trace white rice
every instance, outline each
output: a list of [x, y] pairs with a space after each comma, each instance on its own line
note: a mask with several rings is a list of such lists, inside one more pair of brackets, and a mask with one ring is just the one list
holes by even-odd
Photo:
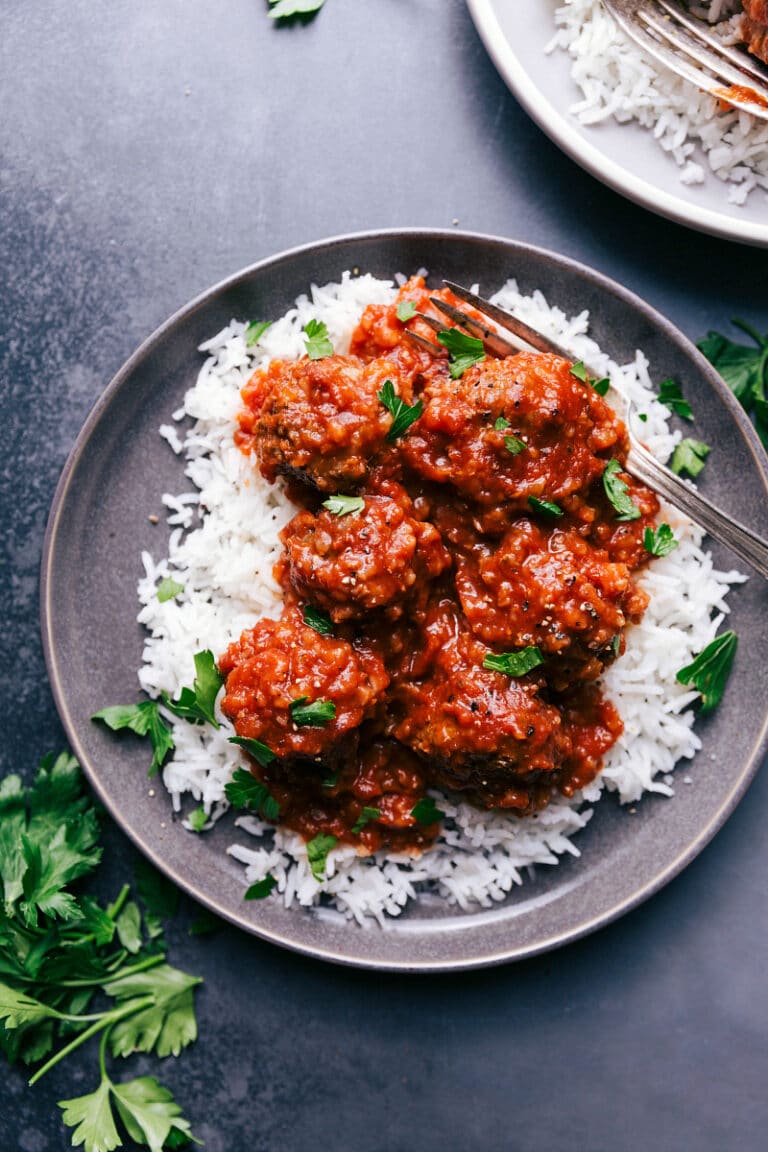
[[[304, 842], [294, 833], [243, 815], [235, 823], [246, 835], [228, 849], [245, 867], [244, 884], [274, 875], [280, 899], [366, 923], [398, 914], [416, 894], [466, 908], [502, 899], [537, 864], [555, 864], [562, 853], [580, 854], [571, 837], [586, 825], [603, 788], [616, 793], [622, 803], [637, 801], [647, 791], [671, 795], [670, 774], [679, 760], [690, 760], [699, 748], [691, 706], [698, 695], [676, 683], [675, 674], [712, 639], [728, 609], [725, 599], [730, 585], [743, 579], [737, 572], [718, 573], [701, 545], [703, 531], [668, 506], [662, 512], [681, 543], [669, 556], [655, 561], [641, 579], [652, 598], [642, 623], [628, 630], [626, 652], [607, 672], [603, 683], [624, 719], [625, 732], [608, 757], [601, 777], [572, 802], [560, 798], [531, 819], [478, 810], [456, 798], [436, 794], [448, 818], [438, 845], [418, 858], [381, 854], [363, 859], [352, 847], [340, 846], [329, 854], [326, 880], [320, 885], [311, 874]], [[395, 283], [345, 274], [341, 283], [315, 288], [270, 328], [256, 349], [246, 348], [244, 323], [234, 321], [200, 348], [207, 355], [198, 379], [162, 435], [183, 460], [190, 485], [181, 495], [163, 497], [172, 531], [167, 557], [157, 562], [144, 552], [140, 621], [148, 631], [139, 678], [142, 689], [155, 698], [162, 689], [173, 695], [194, 678], [193, 654], [208, 647], [217, 655], [261, 616], [278, 616], [282, 601], [271, 572], [280, 548], [278, 533], [295, 512], [279, 485], [269, 485], [233, 442], [241, 389], [257, 366], [273, 358], [303, 355], [302, 329], [311, 317], [325, 322], [337, 351], [344, 351], [364, 306], [394, 299]], [[569, 318], [538, 294], [523, 298], [511, 279], [494, 299], [524, 317], [622, 386], [648, 420], [640, 426], [645, 443], [664, 461], [681, 435], [668, 429], [669, 411], [655, 399], [645, 357], [639, 350], [630, 364], [616, 366], [588, 336], [588, 313]], [[177, 747], [162, 775], [177, 812], [184, 796], [191, 797], [215, 819], [227, 809], [223, 787], [246, 758], [228, 740], [234, 729], [220, 713], [221, 728], [199, 727], [168, 717]], [[155, 593], [158, 581], [169, 574], [185, 587], [177, 599], [160, 604]]]
[[[582, 92], [582, 99], [569, 109], [582, 125], [597, 125], [611, 118], [621, 123], [634, 121], [651, 132], [658, 144], [680, 168], [680, 180], [687, 185], [703, 184], [708, 170], [729, 185], [728, 201], [741, 206], [755, 189], [768, 190], [768, 123], [736, 109], [723, 110], [718, 101], [648, 56], [623, 33], [599, 0], [567, 0], [553, 14], [558, 30], [546, 51], [565, 50], [572, 57], [571, 76]], [[699, 0], [689, 5], [694, 13], [716, 25], [725, 42], [738, 42], [739, 0]]]

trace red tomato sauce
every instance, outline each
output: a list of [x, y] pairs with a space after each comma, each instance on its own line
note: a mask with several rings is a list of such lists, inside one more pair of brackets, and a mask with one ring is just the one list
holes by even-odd
[[[636, 573], [650, 560], [642, 541], [660, 506], [652, 492], [619, 470], [638, 515], [622, 520], [606, 494], [602, 477], [609, 460], [626, 461], [627, 431], [610, 406], [558, 356], [526, 353], [474, 363], [459, 375], [445, 352], [414, 346], [405, 336], [406, 326], [431, 340], [435, 334], [418, 318], [400, 321], [397, 306], [408, 301], [435, 316], [424, 281], [416, 277], [403, 286], [394, 305], [366, 307], [346, 355], [274, 362], [256, 373], [244, 389], [238, 442], [270, 482], [284, 476], [298, 513], [282, 532], [283, 553], [274, 572], [285, 594], [281, 619], [260, 621], [225, 652], [218, 663], [226, 684], [222, 707], [239, 735], [265, 744], [275, 759], [251, 767], [280, 805], [279, 821], [309, 839], [324, 832], [367, 853], [381, 849], [420, 851], [440, 833], [422, 800], [431, 787], [458, 794], [478, 807], [528, 815], [590, 783], [622, 730], [621, 719], [596, 680], [623, 649], [625, 628], [642, 617], [648, 598], [636, 585]], [[379, 397], [387, 380], [405, 406], [420, 405], [417, 417], [396, 437], [390, 436], [394, 415]], [[497, 663], [536, 650], [530, 671]], [[330, 496], [353, 499], [327, 508]], [[437, 295], [458, 305], [447, 289]]]

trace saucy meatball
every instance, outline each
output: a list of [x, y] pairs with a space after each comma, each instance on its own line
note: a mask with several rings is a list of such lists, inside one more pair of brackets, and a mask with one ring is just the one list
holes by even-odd
[[534, 645], [553, 660], [548, 670], [554, 688], [563, 688], [574, 679], [594, 679], [616, 653], [613, 646], [626, 623], [628, 611], [637, 612], [638, 606], [629, 568], [624, 563], [612, 563], [605, 551], [598, 549], [574, 531], [555, 528], [549, 531], [526, 518], [516, 521], [497, 546], [482, 545], [457, 561], [456, 585], [465, 615], [474, 634], [489, 644], [512, 649]]
[[339, 517], [322, 508], [318, 515], [301, 512], [282, 530], [281, 539], [285, 547], [284, 563], [288, 580], [297, 595], [328, 611], [334, 622], [361, 618], [369, 611], [395, 604], [410, 593], [418, 579], [427, 580], [440, 574], [450, 563], [450, 557], [443, 546], [437, 529], [408, 515], [400, 503], [386, 496], [365, 496], [363, 510]]
[[396, 722], [392, 730], [394, 736], [427, 760], [431, 782], [452, 790], [469, 790], [481, 807], [508, 807], [526, 811], [538, 805], [537, 791], [541, 776], [554, 773], [571, 748], [558, 710], [540, 699], [541, 680], [534, 674], [517, 679], [482, 667], [489, 649], [470, 633], [450, 599], [435, 604], [426, 623], [427, 644], [438, 642], [430, 672], [421, 680], [399, 679], [394, 688]]
[[330, 356], [316, 360], [305, 358], [295, 362], [275, 361], [255, 374], [242, 394], [246, 406], [240, 417], [241, 441], [244, 447], [254, 447], [261, 472], [270, 483], [280, 474], [296, 477], [325, 493], [354, 490], [364, 481], [373, 458], [384, 446], [393, 418], [378, 397], [386, 380], [391, 380], [397, 395], [408, 402], [411, 396], [410, 380], [393, 361], [378, 360], [367, 364], [353, 356]]
[[[344, 639], [322, 635], [303, 623], [301, 611], [289, 606], [278, 621], [263, 619], [230, 646], [219, 661], [219, 669], [226, 682], [221, 711], [232, 720], [238, 735], [263, 742], [278, 757], [317, 758], [329, 753], [345, 735], [358, 727], [374, 710], [390, 681], [381, 661], [369, 649], [357, 648]], [[297, 723], [293, 716], [299, 701], [305, 705], [332, 702], [335, 714], [321, 724]]]
[[431, 381], [423, 395], [424, 413], [404, 442], [402, 451], [409, 468], [432, 482], [447, 483], [482, 506], [503, 503], [528, 512], [530, 497], [555, 502], [571, 493], [589, 486], [604, 470], [608, 457], [603, 454], [624, 451], [626, 433], [620, 421], [598, 393], [572, 374], [569, 362], [553, 355], [523, 353], [501, 360], [488, 360], [467, 369], [457, 381], [444, 375]]

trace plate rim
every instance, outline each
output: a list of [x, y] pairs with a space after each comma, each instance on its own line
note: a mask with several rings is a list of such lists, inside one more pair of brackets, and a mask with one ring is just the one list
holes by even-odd
[[354, 947], [344, 956], [317, 944], [300, 943], [274, 929], [264, 928], [226, 908], [184, 876], [145, 841], [139, 831], [127, 826], [118, 807], [101, 781], [98, 768], [91, 763], [69, 711], [54, 644], [51, 593], [54, 580], [55, 547], [65, 501], [78, 462], [106, 408], [136, 367], [155, 350], [169, 332], [220, 294], [232, 289], [265, 269], [308, 254], [324, 252], [353, 243], [419, 238], [428, 241], [453, 241], [506, 246], [554, 261], [619, 297], [681, 346], [729, 409], [749, 449], [768, 495], [768, 457], [741, 406], [710, 364], [680, 329], [634, 292], [604, 274], [566, 255], [507, 237], [470, 231], [410, 227], [367, 230], [342, 234], [289, 248], [253, 263], [224, 278], [177, 309], [149, 335], [123, 363], [94, 403], [72, 446], [55, 489], [45, 529], [40, 569], [40, 626], [46, 668], [54, 702], [69, 743], [92, 790], [116, 824], [142, 854], [183, 891], [219, 917], [254, 936], [304, 956], [367, 970], [418, 973], [460, 971], [495, 966], [536, 956], [575, 941], [620, 918], [644, 902], [678, 875], [704, 848], [739, 805], [768, 751], [768, 709], [741, 773], [715, 813], [672, 862], [638, 890], [576, 926], [550, 935], [535, 943], [512, 945], [479, 956], [449, 960], [379, 960], [355, 954]]
[[607, 155], [599, 148], [574, 130], [574, 123], [542, 94], [514, 51], [497, 17], [493, 0], [466, 0], [473, 23], [488, 53], [505, 83], [527, 113], [556, 146], [597, 180], [650, 212], [702, 233], [756, 247], [768, 247], [768, 225], [721, 213], [705, 206], [690, 205], [687, 201], [645, 180]]

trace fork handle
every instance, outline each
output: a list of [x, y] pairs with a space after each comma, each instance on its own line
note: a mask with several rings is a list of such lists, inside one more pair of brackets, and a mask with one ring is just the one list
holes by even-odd
[[768, 543], [753, 532], [719, 510], [678, 476], [660, 463], [647, 452], [632, 445], [628, 454], [626, 466], [627, 471], [642, 481], [701, 526], [713, 537], [726, 546], [751, 567], [768, 579]]

